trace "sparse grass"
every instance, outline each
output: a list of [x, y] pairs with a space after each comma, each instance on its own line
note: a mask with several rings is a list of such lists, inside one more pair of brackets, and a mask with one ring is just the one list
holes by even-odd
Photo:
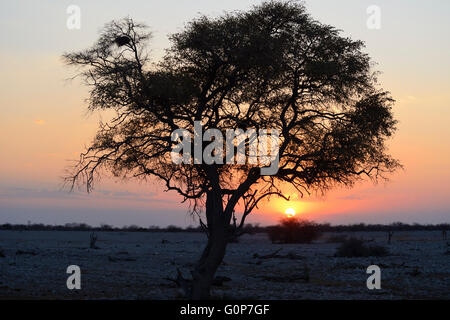
[[384, 247], [376, 245], [374, 246], [367, 246], [363, 240], [358, 239], [354, 238], [350, 238], [341, 244], [337, 249], [335, 256], [340, 257], [358, 257], [381, 256], [385, 256], [389, 254], [388, 250]]
[[277, 226], [269, 227], [267, 232], [270, 239], [273, 243], [310, 243], [320, 237], [321, 233], [316, 224], [312, 222], [306, 220], [302, 220], [294, 218], [286, 218], [281, 221], [281, 224]]

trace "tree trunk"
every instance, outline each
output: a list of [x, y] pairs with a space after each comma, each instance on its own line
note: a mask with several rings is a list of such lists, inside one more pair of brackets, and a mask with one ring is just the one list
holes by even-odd
[[205, 248], [195, 268], [192, 273], [193, 278], [191, 296], [190, 298], [195, 300], [208, 299], [210, 298], [210, 290], [215, 274], [223, 259], [228, 241], [228, 229], [229, 221], [226, 220], [223, 213], [222, 202], [221, 196], [210, 191], [207, 195], [206, 208], [206, 216], [209, 233], [207, 246]]
[[192, 294], [191, 298], [195, 300], [206, 299], [210, 299], [210, 290], [215, 274], [223, 259], [227, 243], [226, 237], [210, 237], [208, 243], [197, 265], [192, 273], [193, 278], [192, 287]]

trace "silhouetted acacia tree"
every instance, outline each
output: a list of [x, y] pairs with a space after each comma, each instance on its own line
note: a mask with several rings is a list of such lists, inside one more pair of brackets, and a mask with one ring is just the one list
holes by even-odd
[[[145, 49], [150, 36], [145, 26], [126, 19], [108, 24], [95, 45], [88, 50], [63, 55], [67, 63], [80, 68], [80, 74], [90, 87], [89, 110], [112, 110], [117, 114], [110, 122], [101, 125], [91, 145], [81, 156], [78, 164], [67, 180], [73, 186], [81, 182], [91, 191], [96, 176], [107, 169], [116, 176], [141, 178], [156, 177], [163, 181], [168, 190], [174, 190], [190, 202], [193, 213], [197, 214], [208, 235], [207, 245], [193, 271], [189, 290], [191, 298], [208, 298], [214, 275], [224, 256], [228, 239], [241, 229], [247, 216], [261, 200], [271, 196], [287, 197], [280, 191], [283, 184], [293, 185], [302, 196], [316, 190], [324, 191], [337, 184], [350, 185], [364, 176], [377, 180], [400, 165], [386, 153], [385, 141], [394, 133], [396, 124], [391, 109], [393, 101], [388, 93], [377, 88], [369, 56], [362, 52], [363, 42], [343, 37], [337, 29], [313, 20], [299, 3], [267, 2], [246, 12], [233, 12], [217, 18], [202, 16], [190, 22], [183, 31], [171, 36], [171, 45], [163, 59], [152, 63]], [[173, 164], [170, 155], [173, 145], [170, 134], [181, 127], [193, 133], [194, 121], [202, 121], [204, 130], [215, 127], [223, 132], [227, 129], [258, 129], [275, 128], [279, 130], [279, 170], [275, 176], [263, 176], [257, 164]], [[116, 44], [118, 37], [126, 39], [120, 46]], [[242, 208], [240, 215], [235, 214], [236, 208]]]

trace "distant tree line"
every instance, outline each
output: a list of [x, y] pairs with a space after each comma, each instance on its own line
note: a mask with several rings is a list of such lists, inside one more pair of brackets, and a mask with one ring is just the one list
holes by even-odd
[[[0, 225], [0, 230], [12, 230], [23, 231], [27, 230], [36, 231], [84, 231], [139, 232], [203, 232], [203, 228], [190, 226], [184, 228], [173, 225], [165, 227], [153, 226], [145, 227], [134, 225], [119, 227], [103, 224], [97, 227], [91, 226], [85, 223], [67, 223], [63, 225], [27, 224], [11, 224], [8, 223]], [[320, 223], [309, 222], [309, 228], [312, 228], [319, 232], [352, 232], [375, 231], [435, 231], [450, 230], [450, 224], [446, 223], [436, 224], [417, 224], [419, 223], [410, 224], [399, 222], [388, 224], [365, 224], [365, 223], [345, 225], [332, 225], [328, 223]], [[271, 231], [275, 226], [261, 226], [257, 224], [246, 224], [243, 228], [243, 233], [253, 234], [258, 233], [266, 233]]]
[[67, 223], [63, 225], [29, 224], [13, 224], [7, 223], [0, 225], [0, 230], [12, 230], [23, 231], [27, 230], [34, 231], [109, 231], [116, 232], [114, 231], [125, 232], [201, 232], [201, 228], [197, 227], [189, 226], [185, 228], [177, 227], [179, 226], [170, 225], [166, 227], [153, 226], [145, 227], [134, 225], [120, 227], [116, 227], [106, 224], [102, 224], [97, 227], [91, 226], [85, 223]]
[[[416, 223], [410, 224], [400, 222], [396, 222], [389, 224], [367, 224], [363, 223], [343, 225], [332, 225], [328, 223], [317, 223], [310, 221], [304, 221], [300, 220], [300, 222], [307, 225], [309, 231], [324, 232], [353, 232], [376, 231], [383, 231], [387, 232], [392, 231], [435, 231], [450, 230], [450, 223], [432, 224], [420, 224]], [[262, 227], [258, 225], [247, 224], [245, 227], [245, 233], [258, 233], [262, 232], [269, 233], [275, 229], [283, 226], [283, 224], [278, 224], [280, 225]]]

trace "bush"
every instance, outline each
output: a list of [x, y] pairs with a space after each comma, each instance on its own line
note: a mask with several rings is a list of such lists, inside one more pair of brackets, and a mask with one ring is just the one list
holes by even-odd
[[389, 254], [388, 250], [381, 246], [369, 246], [365, 245], [363, 240], [358, 239], [354, 238], [350, 238], [342, 243], [337, 249], [335, 256], [340, 257], [358, 257], [381, 256], [385, 256]]
[[282, 220], [280, 225], [276, 226], [268, 227], [267, 232], [270, 240], [274, 243], [309, 243], [318, 238], [321, 234], [316, 224], [312, 222], [305, 220], [301, 220], [294, 218], [286, 218]]
[[100, 230], [103, 231], [110, 231], [114, 230], [114, 227], [110, 225], [106, 224], [101, 224], [100, 226]]

